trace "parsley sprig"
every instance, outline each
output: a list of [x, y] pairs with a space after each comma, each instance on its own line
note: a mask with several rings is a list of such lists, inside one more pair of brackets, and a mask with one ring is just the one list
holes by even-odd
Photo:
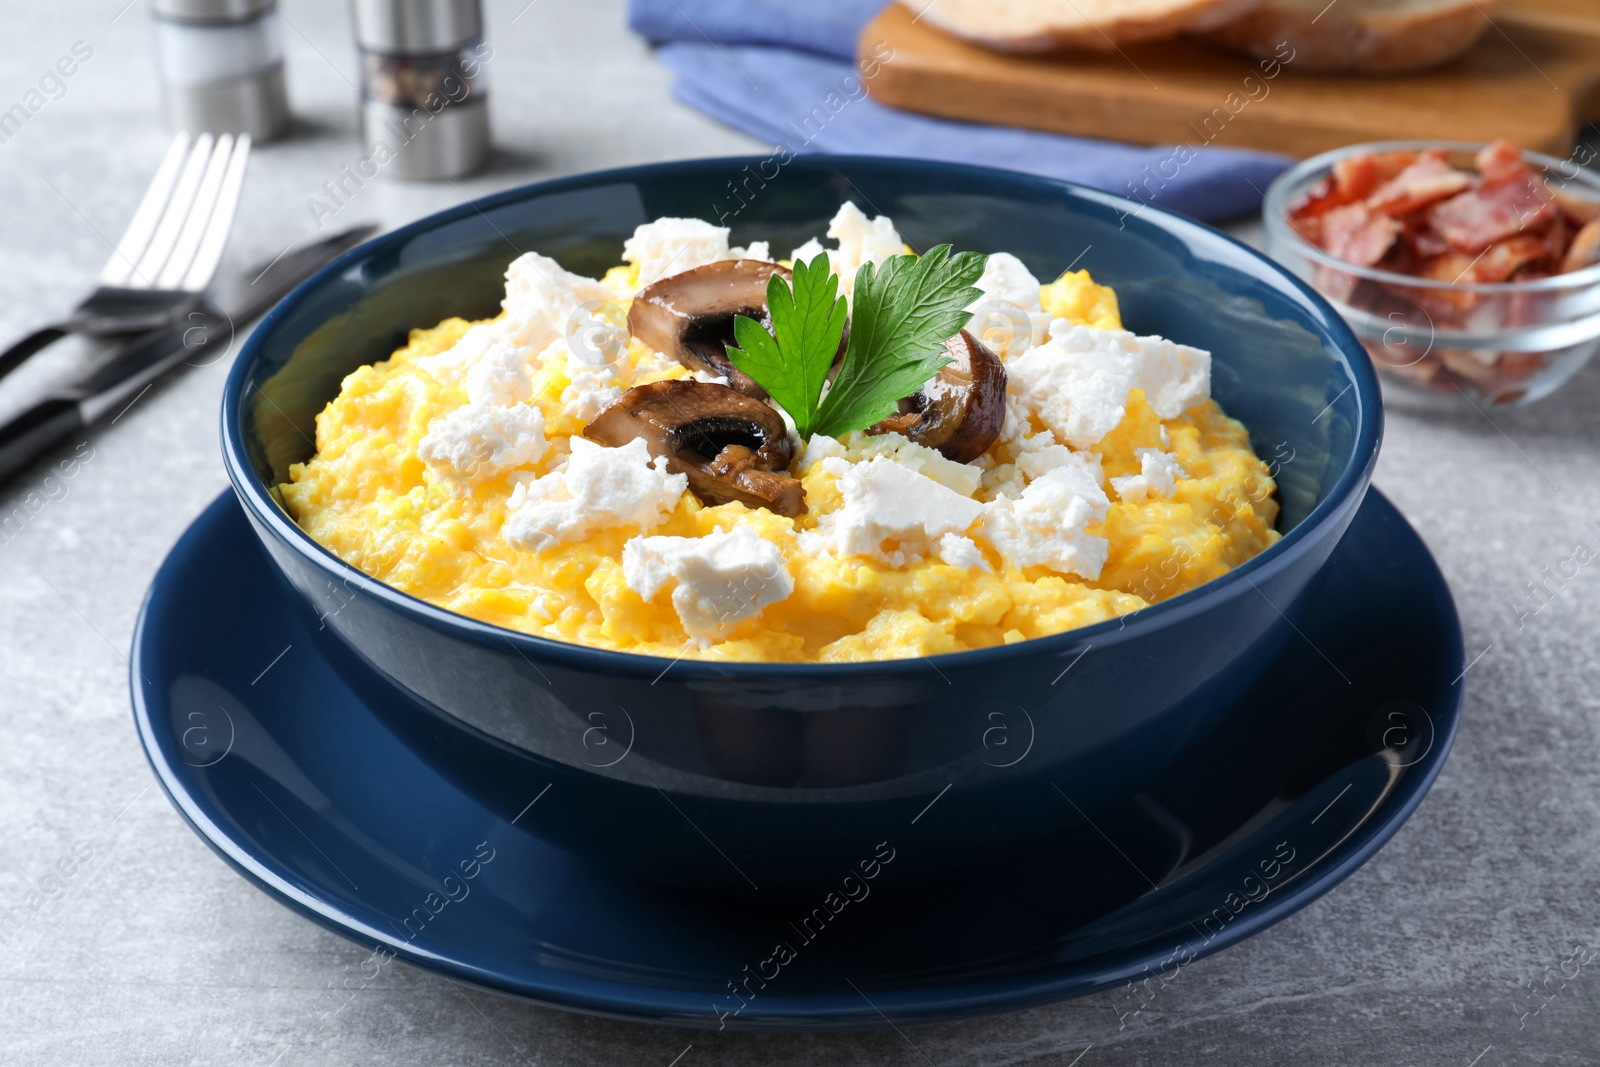
[[795, 262], [792, 287], [776, 274], [769, 280], [768, 297], [772, 334], [747, 316], [734, 319], [737, 346], [726, 349], [734, 364], [763, 387], [794, 421], [802, 440], [818, 433], [834, 437], [871, 426], [896, 411], [899, 399], [914, 394], [948, 362], [942, 343], [967, 325], [967, 306], [981, 293], [972, 285], [982, 274], [987, 257], [970, 251], [952, 255], [949, 244], [934, 247], [922, 256], [905, 255], [888, 258], [880, 267], [867, 262], [856, 273], [848, 346], [836, 377], [824, 397], [823, 389], [844, 331], [847, 309], [825, 252], [808, 263]]

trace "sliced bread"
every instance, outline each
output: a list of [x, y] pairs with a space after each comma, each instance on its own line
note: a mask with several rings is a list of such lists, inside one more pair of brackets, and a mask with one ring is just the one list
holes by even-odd
[[1232, 21], [1258, 6], [1263, 0], [899, 0], [905, 7], [918, 14], [919, 20], [985, 47], [1006, 52], [1046, 52], [1064, 48], [1110, 51], [1125, 44], [1171, 37], [1184, 32], [1203, 32]]
[[1492, 0], [1331, 0], [1269, 0], [1263, 5], [1205, 36], [1259, 58], [1284, 58], [1283, 44], [1293, 49], [1290, 67], [1294, 70], [1375, 74], [1393, 74], [1435, 67], [1467, 51], [1491, 25], [1487, 12], [1492, 8]]

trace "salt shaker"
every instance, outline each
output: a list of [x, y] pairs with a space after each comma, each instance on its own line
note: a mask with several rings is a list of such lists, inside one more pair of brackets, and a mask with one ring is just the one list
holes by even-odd
[[151, 0], [166, 120], [170, 128], [195, 133], [246, 133], [259, 143], [283, 133], [289, 117], [284, 75], [282, 26], [273, 0]]
[[487, 160], [490, 141], [483, 67], [493, 56], [485, 41], [479, 0], [352, 0], [362, 65], [362, 119], [368, 157], [386, 173], [405, 179], [442, 179], [460, 176], [479, 169]]

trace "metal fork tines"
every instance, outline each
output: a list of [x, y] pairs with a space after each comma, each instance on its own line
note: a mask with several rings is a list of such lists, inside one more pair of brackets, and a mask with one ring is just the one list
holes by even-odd
[[249, 135], [203, 133], [192, 139], [181, 132], [174, 139], [126, 229], [99, 275], [99, 286], [64, 321], [37, 330], [0, 355], [0, 378], [53, 341], [72, 333], [109, 337], [163, 328], [194, 308], [214, 275], [231, 230], [251, 146]]
[[207, 132], [198, 136], [190, 147], [188, 134], [177, 134], [128, 226], [98, 278], [102, 286], [198, 292], [204, 289], [215, 271], [230, 229], [250, 148], [250, 136], [223, 134], [215, 139]]

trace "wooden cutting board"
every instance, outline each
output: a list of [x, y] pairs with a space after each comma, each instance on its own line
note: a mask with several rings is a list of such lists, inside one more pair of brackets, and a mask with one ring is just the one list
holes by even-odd
[[1120, 54], [1065, 53], [1051, 56], [1018, 56], [987, 51], [932, 29], [895, 2], [864, 29], [857, 48], [862, 58], [894, 51], [868, 82], [870, 94], [889, 106], [956, 119], [1018, 126], [1146, 144], [1214, 145], [1275, 151], [1303, 157], [1354, 142], [1399, 139], [1450, 139], [1481, 142], [1505, 137], [1525, 147], [1565, 156], [1585, 123], [1600, 118], [1600, 0], [1503, 0], [1489, 29], [1470, 53], [1442, 67], [1418, 74], [1381, 78], [1295, 72], [1291, 60], [1268, 79], [1257, 61], [1203, 42], [1182, 39], [1125, 47]]

